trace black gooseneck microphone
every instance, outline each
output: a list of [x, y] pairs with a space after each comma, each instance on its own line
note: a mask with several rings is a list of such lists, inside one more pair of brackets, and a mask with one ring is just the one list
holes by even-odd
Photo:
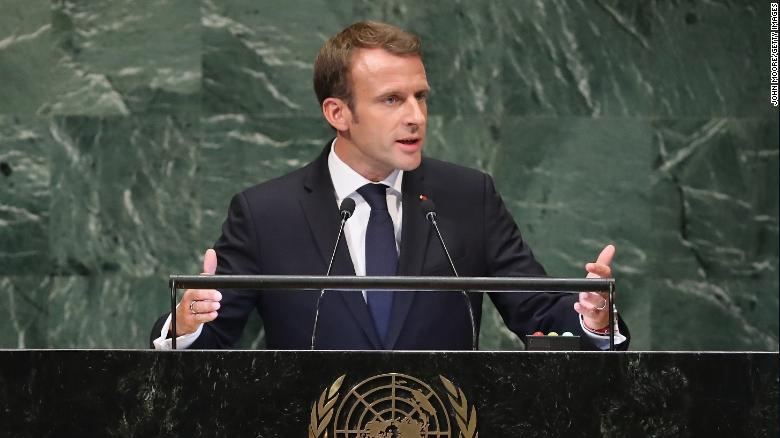
[[[437, 215], [435, 209], [435, 204], [426, 195], [420, 195], [421, 205], [426, 218], [433, 226], [436, 232], [439, 241], [443, 249], [451, 267], [453, 273], [455, 277], [459, 277], [458, 273], [439, 229], [437, 222]], [[477, 349], [477, 339], [474, 313], [472, 304], [465, 290], [461, 291], [468, 309], [470, 318], [472, 333], [472, 348], [475, 352]]]
[[[341, 218], [340, 225], [337, 237], [327, 269], [325, 276], [329, 276], [331, 271], [333, 262], [335, 258], [336, 253], [343, 231], [346, 222], [353, 214], [356, 206], [355, 201], [351, 198], [345, 198], [341, 203], [339, 208]], [[315, 316], [312, 331], [310, 350], [314, 350], [320, 305], [322, 299], [325, 293], [325, 289], [322, 289], [318, 297], [315, 308]]]

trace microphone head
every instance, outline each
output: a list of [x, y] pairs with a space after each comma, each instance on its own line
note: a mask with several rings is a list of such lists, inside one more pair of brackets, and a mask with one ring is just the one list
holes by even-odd
[[350, 218], [354, 212], [356, 205], [354, 199], [348, 197], [341, 201], [340, 209], [340, 213], [343, 218], [346, 219]]
[[421, 200], [421, 206], [426, 217], [430, 221], [434, 220], [436, 216], [435, 205], [433, 201], [427, 197], [422, 194], [420, 198]]

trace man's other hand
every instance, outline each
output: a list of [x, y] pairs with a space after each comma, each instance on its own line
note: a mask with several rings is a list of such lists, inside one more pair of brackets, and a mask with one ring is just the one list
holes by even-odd
[[[213, 289], [187, 289], [183, 295], [181, 301], [176, 310], [177, 326], [177, 337], [195, 332], [200, 324], [212, 321], [217, 318], [218, 314], [217, 310], [220, 308], [221, 293]], [[214, 275], [217, 267], [217, 257], [216, 252], [212, 249], [208, 249], [204, 255], [203, 268], [201, 275]]]

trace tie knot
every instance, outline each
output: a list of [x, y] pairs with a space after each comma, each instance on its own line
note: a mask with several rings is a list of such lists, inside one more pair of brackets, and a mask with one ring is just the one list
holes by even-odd
[[372, 210], [387, 210], [386, 193], [387, 186], [383, 184], [373, 184], [369, 183], [356, 190], [366, 201], [368, 203]]

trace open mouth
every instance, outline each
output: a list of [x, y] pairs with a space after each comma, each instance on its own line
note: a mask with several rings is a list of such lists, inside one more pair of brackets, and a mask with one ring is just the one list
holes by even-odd
[[418, 143], [419, 142], [419, 138], [407, 138], [409, 139], [405, 139], [397, 140], [397, 142], [407, 145], [413, 145]]

